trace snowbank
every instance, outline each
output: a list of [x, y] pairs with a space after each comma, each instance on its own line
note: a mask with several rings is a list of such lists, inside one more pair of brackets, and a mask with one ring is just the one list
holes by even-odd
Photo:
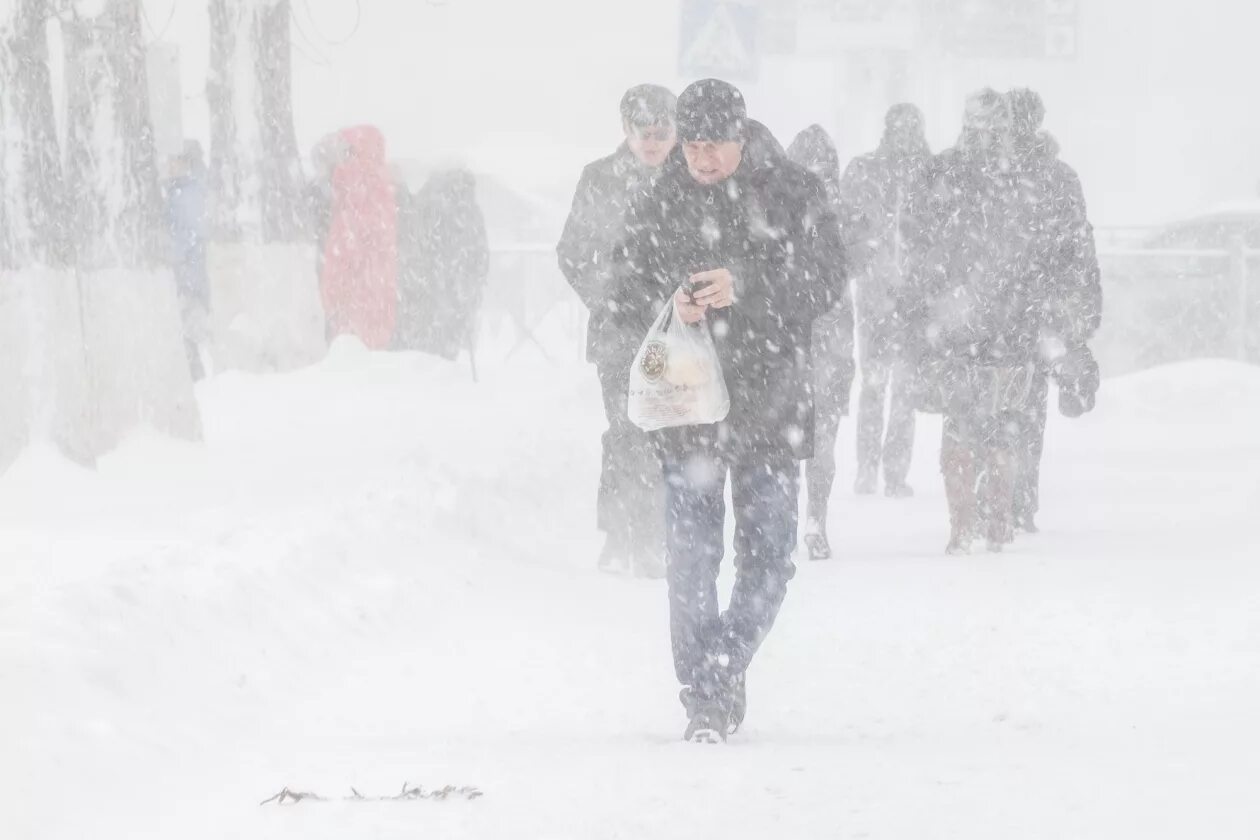
[[137, 429], [147, 426], [176, 439], [197, 440], [202, 431], [183, 342], [182, 325], [173, 281], [168, 270], [147, 272], [116, 270], [105, 270], [80, 274], [79, 284], [83, 317], [83, 343], [91, 392], [91, 423], [93, 451], [99, 454], [111, 450]]
[[0, 402], [0, 474], [30, 442], [43, 440], [59, 448], [69, 458], [87, 463], [92, 459], [88, 380], [77, 281], [72, 273], [35, 269], [29, 272], [0, 274], [0, 393], [5, 397]]
[[319, 297], [314, 246], [298, 244], [234, 245], [213, 242], [208, 249], [208, 268], [211, 284], [213, 355], [216, 368], [256, 371], [286, 371], [318, 361], [326, 350], [324, 316]]

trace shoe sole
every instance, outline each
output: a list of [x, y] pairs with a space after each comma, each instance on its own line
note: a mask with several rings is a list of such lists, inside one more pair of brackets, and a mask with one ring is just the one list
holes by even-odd
[[832, 554], [830, 550], [823, 550], [818, 544], [818, 538], [813, 535], [806, 535], [803, 540], [805, 544], [807, 555], [811, 561], [823, 561], [832, 559]]
[[711, 728], [701, 728], [692, 733], [687, 740], [692, 743], [703, 744], [722, 744], [726, 742], [726, 738], [725, 734]]

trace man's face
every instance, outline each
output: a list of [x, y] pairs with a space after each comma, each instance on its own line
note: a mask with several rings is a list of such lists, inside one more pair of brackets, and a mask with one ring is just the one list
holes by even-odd
[[982, 149], [990, 155], [1000, 158], [1010, 158], [1012, 150], [1012, 128], [1010, 120], [1007, 114], [999, 113], [985, 128], [980, 134], [980, 144]]
[[738, 141], [695, 141], [682, 144], [691, 177], [701, 184], [710, 185], [722, 182], [731, 176], [738, 168], [742, 160], [743, 143]]
[[626, 135], [628, 147], [638, 160], [645, 166], [656, 168], [663, 165], [676, 144], [676, 130], [672, 124], [651, 126], [626, 126]]

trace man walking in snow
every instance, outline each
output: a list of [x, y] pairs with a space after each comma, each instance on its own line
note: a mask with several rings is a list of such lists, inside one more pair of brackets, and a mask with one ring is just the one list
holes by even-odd
[[928, 246], [911, 275], [914, 283], [911, 343], [916, 349], [919, 369], [932, 381], [935, 405], [944, 415], [941, 463], [952, 526], [947, 553], [967, 553], [976, 537], [983, 536], [990, 551], [999, 551], [1014, 538], [1014, 486], [1019, 470], [1018, 452], [1045, 319], [1041, 303], [1047, 299], [1048, 261], [1055, 240], [1052, 228], [1030, 222], [1048, 210], [1046, 185], [1025, 181], [1012, 167], [1012, 118], [1007, 98], [986, 89], [969, 99], [959, 144], [933, 161], [932, 186], [921, 217], [928, 233]]
[[[744, 718], [744, 673], [774, 622], [794, 572], [800, 464], [812, 454], [814, 427], [810, 346], [814, 319], [834, 308], [844, 289], [838, 226], [820, 179], [780, 155], [749, 155], [750, 124], [741, 92], [725, 82], [709, 79], [692, 84], [678, 99], [678, 131], [683, 150], [673, 156], [652, 193], [633, 203], [618, 288], [612, 298], [619, 319], [643, 334], [664, 305], [676, 305], [681, 321], [712, 332], [730, 395], [730, 414], [721, 424], [670, 429], [655, 434], [664, 464], [672, 649], [688, 723], [687, 740], [721, 740]], [[719, 609], [716, 583], [724, 550], [724, 492], [729, 472], [734, 509], [736, 581], [728, 609]]]
[[[813, 457], [806, 463], [807, 517], [803, 540], [811, 560], [826, 560], [832, 556], [827, 531], [829, 501], [836, 472], [835, 450], [841, 418], [849, 413], [850, 394], [855, 372], [854, 353], [855, 330], [852, 297], [847, 289], [837, 306], [814, 323], [811, 353], [815, 376], [816, 438]], [[824, 184], [830, 205], [838, 210], [841, 206], [839, 189], [840, 175], [839, 158], [831, 138], [820, 125], [812, 125], [801, 132], [787, 150], [788, 157], [820, 178]]]
[[1048, 282], [1043, 286], [1044, 298], [1038, 302], [1044, 318], [1040, 354], [1023, 419], [1018, 455], [1020, 467], [1015, 481], [1014, 518], [1016, 527], [1029, 534], [1037, 531], [1035, 516], [1039, 509], [1039, 480], [1048, 410], [1048, 373], [1092, 362], [1085, 345], [1100, 326], [1102, 302], [1101, 284], [1092, 226], [1088, 220], [1083, 190], [1077, 173], [1059, 157], [1057, 142], [1041, 129], [1046, 111], [1041, 96], [1029, 89], [1015, 89], [1007, 94], [1013, 125], [1013, 167], [1021, 184], [1032, 185], [1032, 198], [1042, 197], [1042, 203], [1026, 202], [1029, 229], [1043, 228], [1049, 247], [1045, 262]]
[[615, 323], [607, 286], [612, 276], [614, 252], [625, 237], [627, 207], [637, 197], [650, 192], [675, 145], [675, 95], [659, 85], [640, 85], [625, 92], [620, 109], [625, 140], [616, 152], [585, 167], [557, 250], [561, 271], [589, 310], [587, 357], [596, 367], [602, 389], [608, 427], [602, 439], [602, 460], [596, 520], [606, 539], [599, 560], [600, 569], [615, 571], [628, 568], [643, 576], [658, 577], [664, 574], [663, 494], [659, 460], [646, 434], [630, 423], [627, 413], [629, 369], [644, 334]]
[[[855, 491], [862, 496], [875, 493], [882, 462], [887, 496], [897, 498], [913, 495], [907, 480], [914, 442], [915, 416], [909, 376], [904, 364], [905, 313], [902, 308], [907, 266], [922, 242], [907, 210], [925, 188], [931, 156], [925, 136], [923, 114], [913, 104], [894, 105], [887, 114], [885, 134], [878, 149], [851, 162], [839, 186], [843, 208], [841, 221], [854, 264], [858, 343], [862, 382], [859, 399], [857, 447], [858, 469]], [[890, 403], [887, 431], [885, 438], [885, 401]]]

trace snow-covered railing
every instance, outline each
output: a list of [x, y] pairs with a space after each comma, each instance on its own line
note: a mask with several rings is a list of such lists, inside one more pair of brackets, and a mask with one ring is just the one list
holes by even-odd
[[1260, 249], [1249, 248], [1239, 236], [1226, 248], [1193, 249], [1179, 248], [1147, 248], [1131, 245], [1099, 247], [1104, 287], [1104, 319], [1096, 347], [1105, 372], [1115, 374], [1180, 360], [1208, 357], [1227, 357], [1260, 364]]
[[[1117, 374], [1178, 360], [1207, 357], [1228, 357], [1260, 363], [1260, 249], [1248, 248], [1240, 240], [1223, 249], [1154, 249], [1135, 246], [1136, 236], [1121, 245], [1099, 244], [1104, 286], [1104, 318], [1096, 348], [1106, 373]], [[554, 361], [583, 353], [585, 309], [559, 273], [553, 244], [529, 241], [492, 247], [490, 289], [486, 297], [486, 324], [509, 327], [506, 352], [510, 356], [527, 347]], [[1100, 243], [1117, 239], [1100, 237]]]
[[549, 360], [572, 359], [584, 354], [586, 310], [560, 273], [554, 244], [535, 242], [492, 245], [489, 283], [483, 311], [483, 326], [492, 327], [506, 323], [513, 334], [505, 349], [509, 358], [528, 346]]

